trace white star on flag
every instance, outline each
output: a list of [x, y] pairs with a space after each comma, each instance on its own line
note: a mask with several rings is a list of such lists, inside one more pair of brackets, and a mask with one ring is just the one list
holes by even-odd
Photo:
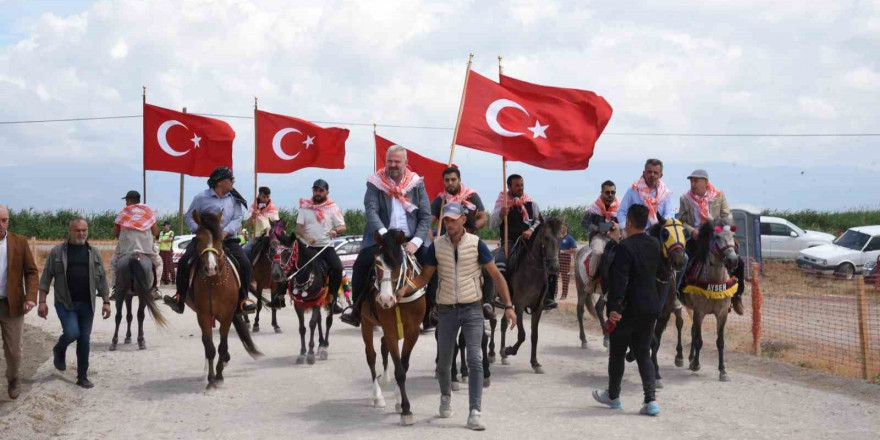
[[545, 131], [550, 125], [541, 125], [537, 119], [535, 125], [536, 126], [527, 128], [529, 130], [533, 132], [533, 138], [541, 137], [542, 138], [547, 139]]
[[306, 148], [308, 148], [312, 145], [313, 145], [315, 137], [311, 136], [307, 136], [306, 140], [302, 143], [306, 145]]
[[194, 146], [194, 148], [199, 148], [201, 139], [198, 135], [194, 133], [194, 137], [190, 140], [193, 142]]

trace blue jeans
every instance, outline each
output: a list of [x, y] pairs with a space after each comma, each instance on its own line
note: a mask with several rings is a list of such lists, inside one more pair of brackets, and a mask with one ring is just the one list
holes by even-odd
[[447, 396], [451, 395], [451, 371], [452, 361], [459, 330], [464, 334], [468, 367], [469, 403], [469, 409], [481, 411], [481, 401], [484, 379], [481, 347], [484, 329], [484, 319], [480, 300], [470, 304], [453, 306], [445, 305], [438, 305], [438, 323], [436, 328], [438, 348], [438, 369], [441, 394]]
[[55, 353], [63, 360], [68, 346], [76, 340], [77, 345], [76, 349], [77, 359], [77, 379], [86, 379], [89, 364], [88, 360], [90, 348], [90, 338], [94, 317], [94, 312], [90, 303], [75, 302], [70, 309], [57, 302], [55, 308], [62, 325], [63, 332], [54, 348]]

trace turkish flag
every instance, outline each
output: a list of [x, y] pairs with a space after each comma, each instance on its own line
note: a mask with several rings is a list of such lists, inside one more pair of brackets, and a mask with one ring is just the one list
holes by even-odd
[[[416, 173], [423, 178], [428, 195], [431, 200], [445, 190], [442, 177], [443, 171], [448, 167], [446, 163], [435, 161], [415, 153], [411, 150], [407, 149], [407, 168]], [[376, 154], [376, 161], [377, 171], [385, 167], [385, 159], [388, 149], [396, 143], [394, 143], [375, 134]]]
[[196, 115], [183, 113], [147, 104], [143, 105], [143, 138], [144, 170], [168, 171], [195, 176], [208, 177], [217, 166], [232, 166], [232, 150], [235, 131], [224, 121]]
[[464, 108], [455, 144], [501, 155], [507, 160], [523, 162], [540, 168], [558, 170], [577, 170], [587, 168], [594, 149], [595, 144], [611, 117], [612, 109], [604, 98], [588, 91], [541, 86], [502, 76], [500, 85], [472, 71], [468, 75]]
[[334, 169], [344, 169], [345, 143], [349, 135], [349, 130], [338, 128], [323, 128], [310, 122], [297, 118], [260, 111], [256, 111], [257, 151], [256, 171], [260, 173], [289, 173], [304, 168], [310, 167]]

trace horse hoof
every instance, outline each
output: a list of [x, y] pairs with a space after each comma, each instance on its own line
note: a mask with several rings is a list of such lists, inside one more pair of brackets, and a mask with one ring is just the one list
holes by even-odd
[[297, 358], [296, 363], [297, 365], [301, 365], [305, 364], [306, 360], [306, 356], [304, 355], [299, 355]]
[[719, 380], [722, 382], [729, 382], [730, 380], [730, 378], [726, 372], [721, 372], [719, 376]]
[[372, 406], [376, 408], [384, 408], [386, 405], [384, 398], [375, 398], [373, 399], [372, 400]]
[[675, 359], [675, 366], [678, 367], [683, 367], [684, 365], [684, 363], [683, 358], [677, 357]]
[[218, 386], [214, 383], [209, 382], [207, 386], [206, 387], [206, 391], [208, 391], [215, 390], [217, 387]]
[[695, 372], [699, 371], [701, 367], [699, 363], [692, 362], [689, 367], [690, 370], [694, 372]]
[[539, 366], [533, 366], [533, 369], [536, 374], [545, 374], [545, 372], [542, 366], [538, 365]]
[[109, 351], [116, 351], [117, 347], [117, 343], [113, 341], [109, 347]]
[[486, 388], [490, 387], [491, 383], [491, 378], [489, 377], [485, 377], [487, 378], [484, 378], [483, 388]]
[[250, 331], [253, 333], [258, 333], [260, 331], [260, 327], [258, 325], [254, 325]]
[[660, 379], [656, 379], [655, 384], [655, 389], [662, 389], [663, 387], [662, 383]]
[[326, 350], [324, 351], [319, 352], [318, 356], [318, 360], [328, 360], [328, 354]]
[[461, 383], [468, 383], [468, 376], [463, 375], [461, 378]]
[[396, 403], [395, 406], [395, 410], [398, 414], [402, 414], [403, 411], [402, 406], [400, 403]]
[[496, 363], [496, 357], [494, 354], [490, 354], [489, 356], [488, 354], [488, 360], [490, 364], [492, 364]]
[[131, 337], [126, 337], [124, 340], [124, 344], [130, 344], [132, 341]]
[[138, 344], [139, 350], [145, 350], [147, 347], [144, 339], [138, 339]]
[[502, 365], [510, 365], [510, 364], [509, 360], [505, 357], [502, 357], [501, 362]]
[[459, 382], [453, 382], [452, 381], [451, 386], [452, 391], [459, 391], [460, 389], [460, 387]]
[[306, 359], [308, 365], [314, 365], [316, 360], [314, 353], [309, 353]]
[[274, 332], [278, 334], [283, 333], [281, 328], [279, 327], [274, 327]]
[[588, 342], [586, 341], [581, 341], [580, 349], [588, 349]]
[[383, 374], [378, 376], [378, 381], [380, 388], [384, 388], [388, 386], [390, 382], [390, 376], [386, 374]]
[[401, 425], [404, 426], [410, 426], [414, 424], [413, 414], [409, 414], [407, 415], [401, 415]]

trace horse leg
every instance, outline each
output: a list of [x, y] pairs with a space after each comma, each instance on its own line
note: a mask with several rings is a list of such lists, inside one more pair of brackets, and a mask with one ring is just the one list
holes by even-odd
[[139, 350], [143, 350], [146, 349], [146, 345], [145, 341], [144, 332], [145, 310], [148, 304], [143, 300], [139, 298], [139, 305], [137, 314], [138, 324], [138, 336], [137, 341]]
[[213, 341], [213, 335], [212, 322], [213, 318], [209, 316], [199, 315], [199, 322], [202, 332], [202, 340], [205, 352], [205, 356], [208, 370], [208, 384], [205, 390], [210, 390], [216, 388], [214, 359], [216, 354], [216, 350]]
[[122, 294], [118, 292], [116, 302], [115, 330], [109, 349], [109, 351], [115, 351], [117, 347], [118, 339], [118, 335], [119, 329], [122, 319], [122, 308], [124, 303], [123, 299], [119, 298]]
[[664, 333], [669, 321], [670, 315], [662, 312], [655, 325], [651, 345], [651, 357], [655, 370], [655, 377], [657, 388], [663, 388], [660, 381], [659, 364], [657, 358], [657, 354], [661, 345], [662, 335]]
[[366, 358], [371, 374], [371, 394], [370, 403], [372, 407], [385, 408], [385, 402], [376, 372], [375, 364], [376, 360], [376, 354], [373, 345], [373, 326], [367, 322], [363, 322], [361, 326], [362, 336], [365, 346], [365, 352]]
[[[277, 308], [271, 308], [272, 320], [272, 325], [275, 333], [282, 333], [281, 327], [277, 322]], [[283, 296], [284, 294], [283, 289], [283, 285], [280, 285], [277, 292], [270, 298], [274, 301], [277, 296], [281, 295], [283, 301]]]
[[716, 343], [719, 359], [719, 381], [726, 382], [730, 380], [725, 368], [724, 357], [724, 351], [725, 347], [724, 334], [727, 317], [727, 306], [724, 306], [723, 311], [716, 314], [717, 322], [717, 338]]
[[215, 383], [219, 385], [224, 382], [223, 374], [226, 364], [230, 361], [231, 357], [228, 351], [228, 334], [231, 322], [220, 322], [220, 343], [218, 348], [219, 358], [217, 362], [217, 372], [215, 378]]
[[304, 310], [299, 308], [294, 307], [298, 318], [300, 339], [301, 341], [301, 350], [296, 362], [297, 365], [303, 365], [306, 361], [305, 334], [306, 334]]
[[484, 378], [483, 387], [486, 388], [490, 386], [490, 376], [491, 376], [489, 367], [490, 363], [487, 352], [489, 341], [489, 335], [484, 331], [482, 335], [481, 348], [483, 356], [482, 362], [483, 364], [483, 374]]
[[394, 373], [396, 382], [398, 389], [400, 403], [398, 408], [401, 415], [401, 424], [407, 426], [413, 424], [413, 417], [405, 386], [406, 378], [406, 369], [401, 360], [397, 341], [393, 338], [384, 338], [384, 344], [387, 348], [390, 354], [395, 369]]
[[126, 295], [125, 301], [126, 309], [127, 330], [125, 339], [123, 344], [130, 344], [132, 341], [132, 336], [131, 327], [133, 319], [132, 307], [132, 303], [133, 297]]
[[703, 317], [704, 317], [703, 312], [695, 309], [693, 314], [692, 335], [692, 351], [694, 355], [690, 365], [690, 369], [695, 372], [700, 370], [700, 351], [703, 345], [701, 329]]
[[307, 360], [307, 365], [313, 365], [316, 360], [314, 348], [315, 346], [315, 333], [317, 325], [320, 320], [320, 314], [316, 311], [317, 307], [312, 307], [311, 313], [311, 317], [309, 323], [309, 329], [310, 333], [308, 349]]
[[[325, 339], [325, 349], [329, 347], [329, 338], [330, 330], [332, 326], [333, 322], [333, 311], [336, 306], [337, 302], [335, 298], [332, 304], [325, 319], [326, 330]], [[326, 361], [326, 355], [325, 358]], [[325, 352], [326, 354], [326, 349]]]
[[682, 309], [680, 308], [675, 310], [675, 320], [677, 332], [677, 340], [675, 362], [675, 367], [683, 367], [683, 361], [682, 330], [683, 330], [684, 322], [682, 314]]
[[505, 343], [506, 343], [506, 331], [508, 326], [508, 322], [506, 316], [502, 315], [501, 321], [501, 325], [499, 330], [501, 335], [500, 347], [499, 352], [501, 355], [502, 365], [507, 365], [510, 363], [507, 359], [507, 355]]
[[461, 382], [468, 383], [468, 368], [466, 352], [466, 345], [465, 336], [463, 331], [459, 332], [458, 345], [458, 349], [461, 361], [460, 373], [461, 375]]
[[[323, 327], [323, 320], [322, 311], [320, 307], [316, 307], [312, 313], [317, 313], [317, 324], [319, 336], [319, 340], [317, 352], [317, 360], [327, 360], [326, 347], [327, 344], [326, 339], [326, 334]], [[332, 315], [332, 310], [330, 310], [330, 315]]]
[[389, 355], [388, 347], [385, 342], [386, 338], [383, 335], [380, 339], [380, 349], [382, 358], [383, 368], [383, 372], [381, 375], [379, 383], [382, 387], [387, 387], [390, 382], [389, 367], [388, 359]]
[[603, 346], [608, 349], [610, 342], [610, 334], [606, 333], [607, 328], [607, 324], [604, 313], [606, 302], [604, 295], [601, 295], [597, 301], [595, 305], [596, 316], [603, 331]]
[[251, 331], [251, 332], [256, 333], [260, 331], [259, 322], [260, 314], [263, 307], [262, 300], [262, 291], [263, 289], [260, 283], [258, 283], [254, 294], [256, 297], [256, 311], [254, 315], [255, 316]]
[[495, 350], [495, 333], [498, 320], [494, 317], [489, 320], [490, 326], [490, 331], [488, 347], [488, 351], [487, 358], [489, 363], [494, 363], [496, 359]]
[[581, 349], [587, 349], [588, 347], [587, 340], [585, 335], [584, 322], [584, 318], [586, 303], [586, 299], [587, 293], [578, 288], [578, 296], [576, 308], [576, 312], [579, 328], [579, 337], [581, 344]]
[[517, 342], [512, 346], [505, 349], [506, 353], [511, 356], [515, 356], [517, 354], [520, 347], [525, 341], [526, 337], [526, 333], [523, 321], [523, 311], [517, 309]]
[[543, 310], [539, 307], [532, 316], [531, 323], [531, 364], [535, 373], [538, 374], [545, 374], [542, 366], [537, 359], [537, 348], [539, 333], [539, 323]]

